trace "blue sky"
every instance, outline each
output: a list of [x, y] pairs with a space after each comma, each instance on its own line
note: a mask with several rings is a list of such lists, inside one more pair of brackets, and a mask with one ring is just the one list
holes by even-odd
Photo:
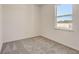
[[[72, 14], [72, 4], [59, 4], [61, 5], [57, 5], [57, 16], [63, 15]], [[72, 20], [72, 16], [67, 16], [65, 17], [61, 17], [57, 18], [57, 21], [64, 20]]]

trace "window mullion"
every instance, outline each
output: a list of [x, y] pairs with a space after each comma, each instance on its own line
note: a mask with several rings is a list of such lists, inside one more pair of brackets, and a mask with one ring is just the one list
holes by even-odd
[[68, 16], [72, 16], [72, 14], [69, 14], [65, 15], [61, 15], [56, 17], [63, 17]]

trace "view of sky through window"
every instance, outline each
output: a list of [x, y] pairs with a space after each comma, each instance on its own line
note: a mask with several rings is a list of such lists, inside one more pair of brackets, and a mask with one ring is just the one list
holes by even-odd
[[[59, 5], [57, 5], [57, 21], [72, 20], [72, 4], [59, 4]], [[65, 16], [65, 15], [69, 15], [69, 16]], [[58, 16], [60, 16], [59, 18]], [[64, 16], [63, 16], [64, 15]], [[61, 17], [62, 16], [62, 17]]]

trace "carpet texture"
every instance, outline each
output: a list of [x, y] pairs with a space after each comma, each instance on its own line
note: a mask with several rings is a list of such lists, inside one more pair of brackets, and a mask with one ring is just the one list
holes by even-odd
[[21, 40], [14, 41], [12, 42], [4, 43], [2, 48], [2, 52], [0, 53], [5, 54], [78, 54], [79, 52], [79, 51], [77, 51], [73, 49], [72, 49], [60, 44], [48, 39], [41, 36], [37, 36], [39, 37], [35, 37]]

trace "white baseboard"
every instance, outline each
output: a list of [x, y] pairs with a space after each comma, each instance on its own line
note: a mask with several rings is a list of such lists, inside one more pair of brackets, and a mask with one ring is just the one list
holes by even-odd
[[79, 51], [79, 49], [73, 47], [69, 45], [65, 44], [61, 42], [56, 41], [58, 40], [53, 40], [54, 38], [51, 39], [51, 38], [44, 35], [40, 35], [43, 37], [53, 41], [65, 46], [74, 50], [75, 50]]
[[21, 40], [34, 37], [38, 36], [40, 35], [33, 35], [35, 36], [23, 37], [22, 37], [15, 39], [4, 41], [2, 42], [5, 43], [14, 41]]
[[13, 41], [26, 39], [35, 37], [40, 36], [44, 37], [48, 39], [56, 42], [60, 44], [70, 48], [76, 50], [78, 50], [79, 51], [78, 49], [74, 48], [71, 46], [65, 44], [61, 42], [56, 41], [58, 40], [53, 40], [54, 38], [51, 39], [51, 38], [44, 35], [33, 35], [35, 36], [23, 37], [13, 40], [10, 40], [2, 43], [12, 42]]

